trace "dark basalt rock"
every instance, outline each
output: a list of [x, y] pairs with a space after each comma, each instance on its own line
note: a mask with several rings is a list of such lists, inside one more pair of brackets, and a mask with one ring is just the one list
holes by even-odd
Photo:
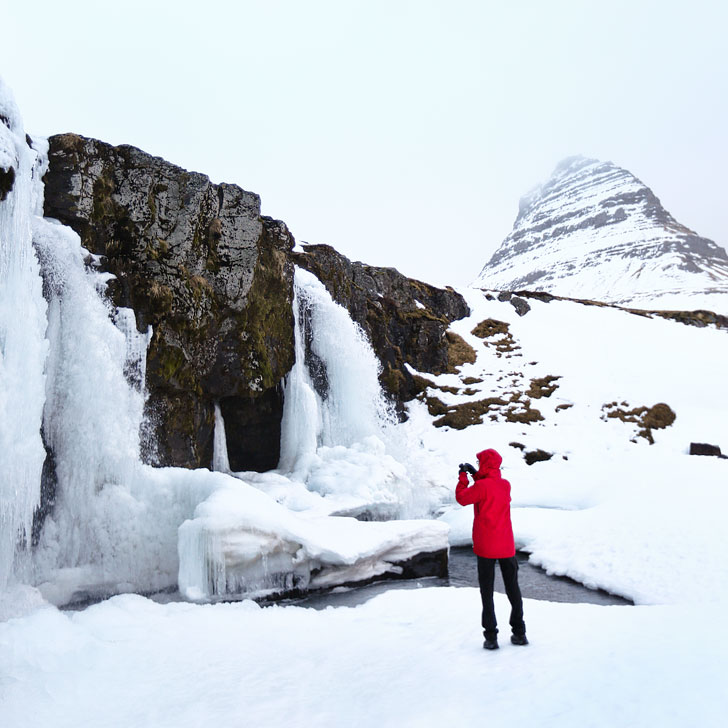
[[325, 284], [333, 299], [346, 308], [352, 317], [366, 332], [383, 367], [380, 379], [385, 390], [400, 404], [416, 396], [422, 390], [406, 368], [405, 362], [417, 370], [437, 374], [448, 371], [450, 342], [445, 334], [451, 322], [469, 315], [469, 309], [463, 298], [451, 288], [441, 289], [406, 277], [393, 268], [382, 268], [351, 261], [328, 245], [306, 245], [303, 253], [294, 253], [293, 257], [297, 265], [313, 273]]
[[553, 453], [548, 452], [541, 449], [537, 449], [532, 451], [526, 451], [524, 454], [524, 458], [526, 462], [529, 466], [537, 462], [542, 462], [550, 460], [553, 456]]
[[0, 202], [4, 201], [14, 186], [15, 178], [15, 171], [12, 166], [7, 169], [0, 168]]
[[689, 453], [690, 455], [709, 456], [715, 456], [724, 459], [728, 458], [728, 456], [723, 455], [719, 446], [703, 443], [691, 443]]
[[289, 256], [294, 241], [283, 223], [260, 216], [260, 197], [231, 184], [212, 184], [205, 175], [190, 172], [130, 146], [114, 146], [72, 134], [50, 137], [49, 168], [45, 180], [45, 214], [74, 228], [89, 251], [102, 257], [102, 269], [116, 275], [108, 290], [115, 305], [133, 308], [139, 330], [154, 327], [147, 360], [148, 409], [156, 440], [156, 463], [189, 467], [209, 466], [211, 460], [215, 401], [221, 401], [225, 413], [231, 463], [243, 470], [277, 464], [279, 440], [270, 434], [275, 425], [260, 423], [259, 408], [279, 426], [281, 410], [279, 383], [293, 365], [292, 266]]
[[517, 314], [522, 317], [531, 310], [530, 305], [523, 299], [516, 296], [512, 296], [510, 300], [511, 306], [512, 304]]

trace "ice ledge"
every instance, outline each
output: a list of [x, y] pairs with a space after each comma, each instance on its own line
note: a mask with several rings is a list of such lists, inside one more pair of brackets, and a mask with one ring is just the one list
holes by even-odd
[[189, 600], [202, 601], [296, 593], [394, 576], [401, 578], [441, 575], [447, 566], [448, 526], [442, 522], [417, 520], [376, 522], [362, 522], [353, 518], [324, 516], [308, 517], [295, 514], [245, 483], [234, 483], [215, 492], [195, 510], [194, 517], [180, 525], [178, 545], [180, 565], [178, 581], [181, 594]]

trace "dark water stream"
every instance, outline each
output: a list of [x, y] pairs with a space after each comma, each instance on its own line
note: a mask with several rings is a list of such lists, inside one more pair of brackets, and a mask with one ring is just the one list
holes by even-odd
[[[393, 589], [413, 589], [425, 587], [477, 587], [477, 560], [470, 547], [450, 548], [447, 578], [429, 577], [414, 579], [389, 579], [357, 587], [340, 587], [325, 591], [318, 591], [302, 597], [290, 598], [269, 597], [258, 601], [263, 607], [274, 604], [289, 605], [318, 609], [329, 607], [351, 607], [359, 605], [380, 594]], [[575, 603], [587, 603], [603, 605], [632, 605], [631, 601], [604, 591], [590, 589], [569, 578], [549, 575], [542, 569], [528, 562], [528, 553], [516, 552], [519, 563], [519, 583], [523, 597], [548, 601]], [[160, 603], [184, 601], [177, 590], [168, 590], [146, 596]], [[81, 610], [98, 601], [102, 601], [104, 597], [83, 600], [61, 607], [67, 611]], [[495, 591], [505, 593], [499, 567], [496, 568]]]
[[[375, 596], [391, 589], [408, 589], [437, 586], [478, 587], [476, 560], [471, 548], [450, 548], [449, 571], [448, 579], [434, 577], [409, 580], [390, 580], [359, 587], [316, 593], [298, 599], [286, 600], [278, 603], [321, 609], [331, 606], [355, 606], [363, 603]], [[548, 575], [544, 570], [528, 562], [528, 554], [518, 551], [519, 569], [519, 584], [524, 598], [573, 603], [588, 603], [604, 605], [632, 605], [630, 601], [604, 591], [590, 589], [568, 578]], [[496, 568], [495, 590], [504, 594], [504, 589], [500, 569]]]

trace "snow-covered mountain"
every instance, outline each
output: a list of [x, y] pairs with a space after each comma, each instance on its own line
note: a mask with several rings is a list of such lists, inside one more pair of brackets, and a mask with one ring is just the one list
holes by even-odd
[[728, 313], [728, 256], [723, 248], [676, 221], [647, 186], [629, 172], [611, 163], [580, 157], [573, 157], [560, 162], [547, 182], [522, 197], [513, 229], [482, 270], [476, 282], [479, 287], [512, 291], [522, 289], [545, 291], [563, 296], [591, 299], [648, 308], [693, 309], [703, 308]]

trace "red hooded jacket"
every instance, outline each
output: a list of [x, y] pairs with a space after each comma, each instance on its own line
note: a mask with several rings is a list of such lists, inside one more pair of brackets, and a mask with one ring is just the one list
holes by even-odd
[[473, 550], [479, 556], [486, 558], [507, 558], [515, 555], [515, 546], [510, 514], [510, 483], [501, 477], [500, 468], [502, 459], [498, 452], [492, 449], [487, 449], [477, 454], [479, 469], [474, 476], [474, 483], [470, 488], [467, 473], [461, 472], [456, 489], [456, 500], [462, 506], [474, 504], [473, 541]]

